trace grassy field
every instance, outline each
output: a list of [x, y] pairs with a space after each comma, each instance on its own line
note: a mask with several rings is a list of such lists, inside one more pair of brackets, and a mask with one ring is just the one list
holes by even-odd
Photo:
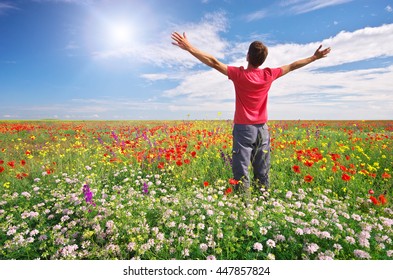
[[269, 123], [272, 145], [271, 189], [264, 192], [253, 188], [251, 203], [244, 203], [244, 199], [233, 191], [231, 167], [232, 121], [29, 121], [2, 121], [0, 127], [0, 259], [162, 259], [190, 259], [197, 260], [214, 259], [237, 260], [268, 259], [393, 259], [393, 211], [392, 206], [393, 186], [393, 121], [273, 121]]

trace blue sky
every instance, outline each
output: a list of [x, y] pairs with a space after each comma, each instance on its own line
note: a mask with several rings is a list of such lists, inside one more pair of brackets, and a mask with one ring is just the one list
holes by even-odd
[[272, 86], [269, 97], [269, 118], [273, 120], [302, 119], [393, 119], [393, 1], [377, 0], [288, 0], [268, 1], [246, 0], [78, 0], [0, 0], [0, 119], [79, 119], [92, 120], [109, 119], [113, 120], [186, 119], [232, 119], [234, 112], [234, 89], [227, 77], [199, 63], [195, 58], [171, 44], [170, 35], [172, 31], [186, 32], [190, 41], [199, 48], [214, 55], [227, 65], [246, 66], [245, 56], [250, 42], [261, 39], [269, 48], [269, 55], [263, 67], [278, 67], [311, 55], [320, 44], [332, 48], [331, 54], [327, 57], [278, 79]]

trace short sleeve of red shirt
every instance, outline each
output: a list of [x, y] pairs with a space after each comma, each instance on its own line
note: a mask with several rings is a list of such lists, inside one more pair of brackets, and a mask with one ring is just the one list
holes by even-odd
[[228, 66], [227, 71], [229, 79], [233, 81], [236, 94], [236, 106], [234, 122], [236, 124], [257, 124], [266, 123], [268, 118], [267, 115], [267, 99], [269, 90], [271, 85], [274, 80], [281, 76], [282, 72], [281, 68], [248, 69], [244, 69], [244, 67], [240, 67]]

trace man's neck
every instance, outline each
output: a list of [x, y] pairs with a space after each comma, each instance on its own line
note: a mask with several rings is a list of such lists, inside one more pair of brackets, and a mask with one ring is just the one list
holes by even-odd
[[258, 69], [258, 67], [254, 67], [252, 64], [248, 63], [247, 70], [253, 70]]

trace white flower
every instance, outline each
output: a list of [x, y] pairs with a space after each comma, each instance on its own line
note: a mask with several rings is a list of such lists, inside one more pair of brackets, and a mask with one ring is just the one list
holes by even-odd
[[298, 235], [303, 235], [303, 230], [299, 228], [298, 227], [295, 231], [295, 234]]
[[165, 237], [163, 233], [158, 233], [157, 235], [157, 239], [161, 241], [164, 240]]
[[275, 255], [271, 253], [270, 252], [267, 256], [267, 260], [275, 260]]
[[202, 223], [198, 223], [197, 228], [200, 229], [204, 229], [205, 227], [206, 226]]
[[182, 251], [182, 255], [186, 257], [187, 256], [189, 256], [189, 249], [185, 249]]
[[371, 257], [367, 252], [360, 250], [354, 250], [354, 255], [359, 258], [364, 259], [370, 259]]
[[304, 250], [308, 253], [311, 254], [315, 253], [319, 248], [319, 246], [317, 244], [313, 243], [309, 244], [306, 245]]
[[353, 214], [351, 215], [352, 219], [354, 219], [356, 221], [361, 221], [361, 216], [357, 214]]
[[130, 242], [127, 246], [127, 250], [129, 251], [133, 251], [135, 249], [136, 245], [136, 243], [132, 242]]
[[271, 248], [274, 248], [276, 245], [275, 241], [271, 240], [273, 239], [269, 239], [266, 241], [266, 245]]
[[262, 235], [266, 235], [268, 231], [266, 228], [262, 227], [261, 227], [259, 231]]
[[31, 197], [30, 193], [26, 192], [22, 192], [21, 195], [26, 197], [27, 198]]
[[345, 238], [348, 243], [353, 244], [355, 243], [355, 239], [353, 237], [349, 236], [348, 236]]
[[208, 246], [208, 245], [204, 243], [201, 243], [199, 247], [200, 247], [201, 251], [205, 252], [206, 250], [207, 252]]
[[257, 242], [253, 245], [253, 249], [257, 251], [261, 251], [263, 249], [263, 245], [261, 243]]

